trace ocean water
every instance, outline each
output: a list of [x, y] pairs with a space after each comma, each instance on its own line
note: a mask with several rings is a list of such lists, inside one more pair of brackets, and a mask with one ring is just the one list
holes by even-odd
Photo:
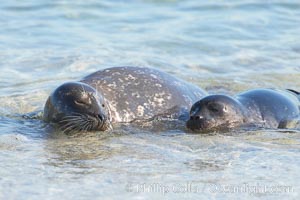
[[0, 167], [0, 199], [155, 199], [159, 198], [178, 199], [299, 199], [300, 193], [300, 130], [257, 130], [203, 135], [199, 134], [188, 134], [181, 130], [149, 132], [130, 128], [116, 130], [112, 133], [95, 133], [77, 137], [50, 134], [45, 124], [40, 119], [25, 119], [21, 115], [42, 110], [47, 97], [54, 88], [66, 81], [79, 79], [90, 73], [107, 67], [129, 65], [151, 67], [156, 68], [193, 83], [212, 93], [222, 93], [233, 94], [249, 89], [262, 87], [300, 89], [300, 2], [296, 0], [276, 1], [247, 0], [243, 1], [153, 0], [110, 0], [61, 1], [39, 0], [22, 1], [13, 0], [1, 2], [0, 9]]

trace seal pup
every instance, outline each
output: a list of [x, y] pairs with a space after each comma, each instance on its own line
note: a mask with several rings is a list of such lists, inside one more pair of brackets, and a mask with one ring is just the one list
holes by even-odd
[[192, 107], [190, 111], [190, 117], [186, 124], [187, 128], [196, 131], [202, 132], [231, 129], [235, 127], [251, 125], [267, 128], [287, 128], [291, 121], [299, 121], [300, 111], [300, 94], [293, 90], [258, 89], [254, 89], [241, 93], [234, 97], [232, 97], [225, 95], [209, 95], [196, 102]]
[[200, 88], [156, 69], [135, 67], [114, 67], [95, 72], [87, 76], [78, 82], [71, 82], [65, 83], [58, 87], [49, 97], [44, 108], [44, 120], [58, 125], [63, 132], [92, 131], [96, 130], [103, 131], [109, 129], [113, 123], [131, 123], [146, 120], [152, 120], [157, 117], [171, 119], [182, 119], [187, 120], [190, 107], [195, 102], [206, 95], [206, 92]]

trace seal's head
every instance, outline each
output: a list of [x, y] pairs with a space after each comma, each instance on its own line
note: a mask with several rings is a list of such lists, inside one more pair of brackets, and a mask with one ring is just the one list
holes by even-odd
[[94, 88], [84, 83], [78, 82], [68, 82], [58, 87], [49, 97], [44, 108], [44, 121], [50, 122], [58, 124], [61, 130], [67, 133], [81, 131], [87, 131], [98, 130], [103, 131], [109, 128], [110, 124], [108, 118], [108, 109], [104, 99]]
[[187, 122], [186, 127], [194, 131], [202, 131], [200, 132], [219, 130], [231, 128], [240, 125], [246, 120], [244, 108], [237, 100], [225, 95], [211, 95], [206, 97], [205, 97], [193, 105], [190, 111], [190, 118]]

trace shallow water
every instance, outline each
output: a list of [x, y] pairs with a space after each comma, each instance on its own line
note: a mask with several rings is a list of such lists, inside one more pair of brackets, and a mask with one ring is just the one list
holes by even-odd
[[95, 133], [84, 136], [70, 137], [49, 134], [48, 127], [39, 120], [21, 118], [22, 114], [41, 110], [50, 92], [58, 85], [69, 80], [77, 80], [90, 73], [109, 66], [133, 65], [157, 68], [193, 83], [213, 93], [219, 92], [233, 94], [251, 88], [264, 87], [300, 89], [300, 3], [296, 1], [217, 1], [211, 2], [166, 0], [94, 1], [42, 1], [33, 0], [25, 2], [17, 1], [2, 2], [0, 6], [0, 47], [0, 199], [58, 199], [95, 199], [123, 198], [145, 199], [166, 197], [171, 198], [195, 198], [216, 199], [234, 198], [297, 199], [300, 195], [299, 175], [300, 157], [300, 130], [266, 130], [204, 135], [186, 134], [183, 130], [149, 132], [128, 128], [121, 128], [111, 133]]

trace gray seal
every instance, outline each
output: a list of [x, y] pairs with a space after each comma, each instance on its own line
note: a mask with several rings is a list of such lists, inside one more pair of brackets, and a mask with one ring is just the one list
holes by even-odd
[[299, 113], [300, 104], [299, 102], [300, 96], [298, 92], [291, 90], [260, 89], [254, 89], [241, 93], [234, 97], [232, 97], [225, 95], [212, 95], [204, 97], [193, 105], [190, 111], [190, 118], [186, 124], [187, 128], [196, 131], [203, 132], [221, 130], [229, 129], [242, 126], [253, 125], [264, 128], [287, 128], [291, 121], [299, 121], [300, 111]]
[[168, 74], [155, 69], [135, 67], [114, 67], [98, 71], [87, 76], [80, 81], [64, 83], [56, 89], [49, 97], [44, 108], [44, 121], [58, 124], [62, 132], [87, 131], [97, 130], [102, 131], [109, 129], [113, 123], [131, 123], [141, 120], [150, 120], [156, 117], [165, 117], [175, 119], [183, 119], [185, 115], [187, 121], [189, 110], [193, 103], [206, 95], [205, 91], [196, 86], [174, 77]]

